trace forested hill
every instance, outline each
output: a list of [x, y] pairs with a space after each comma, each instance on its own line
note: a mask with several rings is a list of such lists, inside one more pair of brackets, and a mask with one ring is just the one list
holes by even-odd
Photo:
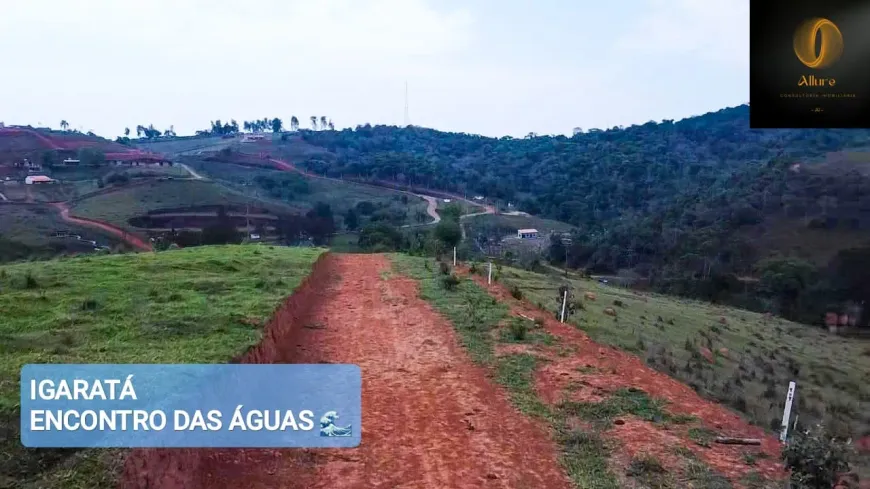
[[[304, 132], [306, 142], [329, 149], [328, 157], [319, 156], [303, 163], [318, 173], [404, 181], [440, 189], [478, 193], [518, 204], [522, 210], [568, 222], [578, 227], [570, 257], [571, 265], [609, 273], [629, 268], [673, 291], [700, 290], [696, 281], [713, 282], [765, 272], [758, 269], [758, 261], [775, 253], [805, 258], [808, 262], [791, 262], [799, 274], [820, 271], [839, 249], [802, 249], [793, 245], [801, 233], [845, 233], [842, 247], [870, 236], [870, 180], [861, 175], [861, 160], [853, 166], [822, 163], [830, 152], [870, 146], [870, 130], [749, 130], [749, 107], [745, 105], [687, 119], [605, 130], [593, 130], [570, 137], [492, 138], [413, 127], [359, 126], [355, 130]], [[778, 243], [771, 233], [789, 236], [789, 243]], [[704, 293], [714, 295], [722, 288], [720, 283]]]

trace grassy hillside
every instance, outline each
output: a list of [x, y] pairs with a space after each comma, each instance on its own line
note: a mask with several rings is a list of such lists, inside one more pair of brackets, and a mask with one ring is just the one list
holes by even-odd
[[[556, 315], [560, 309], [559, 286], [570, 286], [576, 310], [567, 320], [597, 341], [636, 353], [651, 366], [686, 383], [703, 395], [723, 403], [746, 416], [753, 423], [771, 430], [779, 430], [789, 380], [798, 384], [794, 411], [803, 427], [822, 422], [837, 435], [856, 439], [870, 433], [870, 341], [840, 338], [823, 330], [752, 312], [655, 294], [642, 294], [588, 280], [546, 275], [505, 267], [494, 272], [501, 283], [515, 288], [518, 295]], [[862, 460], [862, 473], [870, 476], [870, 460]], [[616, 316], [604, 313], [608, 307]], [[594, 300], [587, 297], [586, 292], [594, 294]]]
[[133, 229], [128, 222], [128, 219], [157, 209], [207, 205], [242, 205], [249, 203], [262, 206], [263, 203], [234, 191], [208, 181], [187, 180], [172, 180], [170, 181], [153, 181], [144, 185], [134, 186], [116, 192], [90, 197], [75, 204], [71, 211], [71, 214], [105, 221], [127, 229]]
[[4, 319], [0, 327], [0, 346], [3, 354], [0, 363], [0, 429], [10, 435], [0, 448], [0, 486], [54, 489], [98, 489], [114, 487], [111, 471], [122, 453], [111, 450], [77, 450], [23, 449], [18, 440], [18, 384], [21, 365], [28, 363], [200, 363], [225, 362], [259, 341], [263, 325], [277, 305], [303, 280], [322, 249], [255, 246], [200, 247], [166, 252], [75, 258], [0, 267], [0, 306]]
[[[90, 252], [95, 247], [90, 243], [82, 240], [96, 241], [99, 245], [113, 247], [119, 242], [112, 236], [102, 234], [88, 228], [72, 225], [61, 220], [57, 211], [46, 206], [0, 205], [0, 262], [24, 259], [34, 257], [46, 257], [65, 252]], [[81, 236], [81, 240], [74, 238], [56, 238], [52, 236], [59, 231], [66, 231]]]
[[220, 136], [209, 136], [207, 137], [190, 137], [165, 139], [150, 141], [144, 139], [134, 140], [134, 145], [139, 149], [152, 152], [166, 154], [175, 154], [200, 151], [217, 151], [223, 148], [235, 144], [237, 140], [231, 139], [225, 139]]
[[[280, 201], [303, 212], [312, 208], [316, 203], [321, 202], [329, 204], [337, 218], [361, 202], [369, 201], [383, 212], [395, 217], [393, 221], [395, 225], [412, 224], [417, 223], [419, 214], [425, 216], [426, 206], [425, 200], [396, 191], [349, 183], [306, 177], [286, 172], [222, 163], [202, 161], [195, 158], [188, 158], [183, 161], [196, 171], [229, 187], [246, 193]], [[278, 183], [273, 187], [265, 185], [264, 178]], [[280, 188], [284, 182], [288, 182], [287, 188]]]
[[468, 233], [473, 236], [481, 235], [489, 237], [498, 238], [516, 234], [516, 229], [530, 228], [537, 229], [541, 235], [548, 235], [552, 232], [569, 232], [574, 228], [569, 224], [564, 222], [532, 216], [497, 214], [499, 215], [482, 215], [473, 217], [463, 221]]

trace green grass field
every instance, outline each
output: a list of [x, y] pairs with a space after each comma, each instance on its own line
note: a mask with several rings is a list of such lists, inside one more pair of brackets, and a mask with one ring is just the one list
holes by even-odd
[[57, 211], [46, 206], [31, 206], [9, 205], [0, 204], [0, 237], [6, 240], [21, 244], [30, 250], [22, 249], [20, 253], [9, 250], [0, 250], [0, 261], [19, 259], [31, 257], [48, 257], [64, 251], [92, 251], [93, 246], [71, 238], [52, 238], [53, 233], [60, 231], [68, 231], [80, 236], [84, 239], [97, 241], [99, 245], [112, 247], [119, 243], [117, 239], [112, 236], [100, 233], [89, 228], [72, 225], [61, 220]]
[[217, 151], [225, 147], [236, 144], [236, 139], [224, 139], [219, 136], [210, 136], [208, 137], [185, 138], [160, 140], [148, 142], [147, 140], [137, 140], [135, 145], [139, 149], [152, 152], [168, 154], [175, 154], [185, 152], [194, 152], [199, 150], [208, 151]]
[[552, 232], [569, 232], [573, 228], [570, 224], [558, 221], [540, 218], [533, 216], [512, 216], [501, 214], [495, 215], [486, 215], [476, 216], [465, 220], [464, 223], [469, 234], [474, 235], [480, 234], [498, 236], [515, 235], [518, 229], [537, 229], [541, 235], [546, 235]]
[[[387, 189], [374, 188], [362, 185], [312, 178], [300, 177], [308, 184], [308, 193], [294, 193], [292, 198], [281, 202], [305, 212], [320, 201], [329, 204], [338, 221], [349, 208], [355, 207], [359, 202], [369, 201], [389, 212], [406, 215], [396, 225], [416, 223], [416, 213], [425, 213], [427, 204], [423, 199]], [[274, 170], [254, 168], [231, 164], [201, 161], [194, 158], [189, 158], [184, 160], [192, 169], [229, 187], [248, 194], [255, 192], [261, 197], [265, 197], [269, 194], [263, 189], [257, 190], [257, 185], [253, 183], [257, 177], [267, 177], [279, 179], [291, 176], [284, 172]]]
[[134, 229], [127, 221], [132, 217], [144, 214], [151, 210], [199, 205], [243, 205], [247, 203], [254, 205], [270, 207], [267, 203], [261, 202], [211, 182], [192, 180], [172, 180], [170, 181], [154, 181], [144, 185], [131, 187], [117, 192], [86, 198], [75, 205], [71, 210], [71, 214], [105, 221], [127, 229]]
[[[578, 308], [568, 321], [586, 332], [594, 340], [630, 351], [645, 359], [649, 365], [691, 386], [704, 396], [718, 401], [743, 414], [753, 423], [771, 430], [779, 430], [789, 380], [797, 382], [797, 391], [794, 412], [805, 427], [821, 421], [836, 435], [855, 438], [870, 435], [870, 341], [838, 337], [822, 329], [756, 313], [689, 300], [646, 293], [639, 295], [629, 290], [605, 285], [589, 280], [568, 279], [504, 267], [498, 275], [501, 283], [517, 287], [525, 299], [555, 314], [559, 307], [559, 286], [570, 285]], [[861, 459], [862, 476], [869, 471], [868, 460]], [[702, 348], [712, 352], [712, 363], [703, 357]], [[616, 311], [616, 318], [604, 313], [605, 307]], [[586, 292], [595, 293], [595, 301], [584, 297]]]
[[18, 442], [18, 400], [20, 367], [28, 363], [218, 363], [228, 361], [259, 341], [263, 326], [277, 305], [299, 285], [323, 249], [256, 246], [195, 247], [165, 252], [75, 258], [0, 266], [0, 308], [4, 319], [0, 327], [0, 420], [3, 431], [10, 435], [0, 446], [0, 487], [99, 489], [114, 487], [112, 468], [124, 454], [118, 451], [25, 449]]

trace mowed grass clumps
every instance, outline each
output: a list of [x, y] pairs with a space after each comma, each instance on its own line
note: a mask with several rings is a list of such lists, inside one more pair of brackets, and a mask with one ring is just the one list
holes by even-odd
[[9, 435], [0, 447], [5, 456], [0, 461], [0, 488], [10, 481], [28, 481], [34, 487], [109, 487], [104, 451], [23, 450], [18, 441], [18, 405], [20, 368], [27, 363], [225, 363], [259, 341], [262, 329], [275, 308], [300, 284], [323, 249], [255, 246], [215, 246], [151, 253], [87, 257], [0, 266], [0, 310], [3, 318], [0, 331], [0, 431]]

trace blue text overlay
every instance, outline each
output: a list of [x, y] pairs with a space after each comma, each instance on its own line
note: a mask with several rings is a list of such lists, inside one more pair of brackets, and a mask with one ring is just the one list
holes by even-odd
[[23, 367], [21, 373], [21, 443], [28, 447], [66, 447], [77, 448], [100, 447], [354, 447], [359, 445], [361, 429], [361, 372], [357, 365], [321, 364], [299, 364], [285, 365], [263, 364], [181, 365], [131, 364], [101, 365], [31, 364]]

